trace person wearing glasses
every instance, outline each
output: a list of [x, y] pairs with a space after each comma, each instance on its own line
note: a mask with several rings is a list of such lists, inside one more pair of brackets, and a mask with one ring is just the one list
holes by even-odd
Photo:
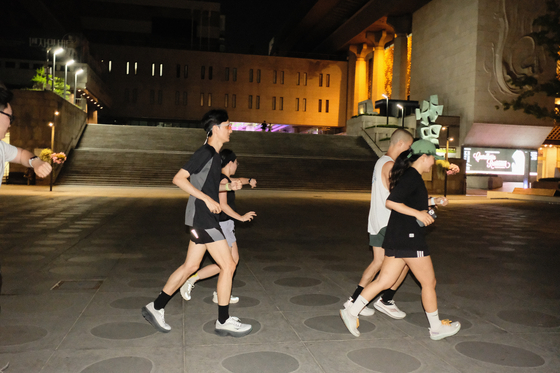
[[173, 272], [157, 298], [141, 309], [143, 317], [160, 332], [168, 333], [172, 328], [165, 322], [164, 308], [175, 293], [199, 267], [207, 250], [220, 268], [217, 286], [218, 310], [218, 318], [215, 324], [215, 332], [220, 335], [245, 336], [251, 332], [253, 326], [239, 322], [239, 318], [228, 315], [233, 277], [236, 265], [225, 237], [219, 223], [219, 214], [222, 210], [220, 205], [219, 192], [238, 190], [242, 187], [240, 180], [233, 180], [229, 183], [221, 184], [221, 158], [219, 153], [224, 143], [228, 142], [232, 131], [227, 112], [223, 110], [211, 110], [202, 117], [202, 124], [207, 134], [207, 142], [195, 152], [189, 160], [178, 172], [173, 179], [173, 183], [189, 194], [185, 217], [185, 224], [190, 240], [185, 262]]
[[[235, 220], [243, 222], [251, 221], [256, 215], [255, 211], [250, 211], [242, 215], [236, 211], [235, 198], [235, 191], [219, 192], [220, 202], [222, 211], [219, 218], [221, 227], [227, 242], [231, 250], [233, 259], [237, 265], [239, 261], [239, 255], [237, 242], [235, 234]], [[215, 264], [210, 264], [201, 269], [187, 280], [180, 290], [182, 297], [187, 301], [191, 299], [191, 293], [194, 288], [197, 281], [212, 277], [220, 273], [220, 267]], [[221, 184], [231, 183], [233, 179], [232, 177], [236, 172], [239, 164], [235, 153], [229, 149], [224, 149], [220, 152], [222, 169]], [[244, 185], [249, 185], [254, 189], [258, 183], [255, 178], [236, 178]], [[230, 299], [230, 303], [239, 303], [239, 297], [231, 295]], [[218, 303], [217, 292], [213, 292], [213, 303]]]
[[[51, 166], [48, 162], [44, 162], [32, 153], [24, 149], [14, 146], [3, 141], [0, 141], [0, 173], [3, 179], [5, 164], [8, 162], [20, 164], [27, 167], [31, 167], [38, 176], [43, 178], [49, 175], [52, 170]], [[0, 82], [0, 140], [5, 137], [9, 129], [15, 120], [10, 103], [13, 97], [13, 93], [6, 88], [3, 83]]]

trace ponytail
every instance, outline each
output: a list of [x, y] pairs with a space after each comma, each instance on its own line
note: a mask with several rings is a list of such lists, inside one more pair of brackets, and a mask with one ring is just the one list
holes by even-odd
[[413, 163], [423, 155], [421, 154], [412, 154], [412, 150], [410, 149], [404, 151], [399, 155], [395, 161], [389, 177], [389, 190], [392, 191], [399, 181], [402, 176], [408, 168], [410, 168]]

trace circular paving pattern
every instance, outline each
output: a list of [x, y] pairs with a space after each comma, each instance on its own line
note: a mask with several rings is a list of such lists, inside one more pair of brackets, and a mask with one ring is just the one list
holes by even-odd
[[263, 267], [263, 271], [271, 272], [275, 273], [279, 273], [292, 272], [296, 271], [301, 270], [301, 267], [285, 265], [275, 265], [271, 266]]
[[247, 372], [247, 367], [251, 367], [251, 371], [262, 373], [288, 373], [293, 372], [299, 369], [299, 362], [292, 356], [286, 354], [275, 352], [263, 351], [261, 352], [254, 352], [237, 355], [227, 358], [222, 362], [222, 366], [229, 371], [233, 373], [243, 373]]
[[136, 279], [129, 282], [127, 286], [134, 288], [163, 288], [166, 282], [162, 280], [158, 279]]
[[131, 268], [126, 271], [133, 273], [142, 274], [160, 273], [165, 271], [166, 269], [162, 267], [142, 267], [138, 268]]
[[[230, 305], [236, 308], [247, 308], [256, 306], [260, 304], [261, 303], [258, 299], [250, 297], [243, 296], [239, 296], [240, 299], [238, 303], [232, 304]], [[213, 301], [213, 296], [209, 296], [204, 298], [203, 301], [208, 304], [214, 304]], [[235, 291], [233, 295], [235, 296]]]
[[356, 265], [344, 264], [330, 264], [332, 265], [327, 265], [323, 268], [330, 270], [338, 272], [353, 272], [357, 271], [362, 273], [364, 268], [363, 268]]
[[455, 348], [458, 352], [466, 356], [477, 360], [502, 366], [517, 367], [537, 367], [543, 365], [545, 361], [542, 357], [534, 353], [524, 349], [516, 347], [501, 344], [484, 342], [477, 342], [471, 341], [458, 343]]
[[[351, 351], [346, 355], [350, 360], [364, 368], [377, 372], [388, 373], [404, 373], [413, 372], [422, 366], [421, 362], [414, 357], [404, 353], [384, 348], [367, 348]], [[398, 361], [398, 365], [394, 363]]]
[[287, 259], [287, 257], [283, 255], [279, 255], [271, 254], [269, 255], [256, 255], [254, 258], [260, 261], [270, 262], [274, 262], [283, 261]]
[[158, 333], [156, 329], [147, 323], [127, 322], [111, 322], [94, 327], [90, 332], [94, 336], [106, 339], [118, 340], [142, 338], [154, 334]]
[[[307, 319], [303, 323], [308, 327], [315, 330], [328, 333], [344, 334], [348, 334], [348, 330], [343, 323], [338, 315], [331, 315], [327, 316], [319, 316]], [[372, 323], [362, 318], [361, 317], [359, 329], [360, 333], [368, 333], [374, 331], [377, 327]]]
[[83, 369], [80, 373], [96, 373], [119, 372], [151, 373], [154, 365], [149, 359], [138, 357], [126, 356], [128, 357], [123, 357], [113, 358], [97, 362]]
[[8, 298], [4, 300], [2, 306], [3, 312], [18, 314], [23, 313], [27, 314], [44, 313], [50, 313], [54, 312], [58, 313], [71, 307], [74, 305], [73, 296], [63, 295], [65, 296], [54, 296], [50, 294], [45, 295], [38, 295], [20, 296], [12, 298]]
[[[216, 278], [209, 281], [200, 281], [196, 282], [196, 286], [199, 287], [209, 289], [213, 289], [215, 290], [217, 286], [217, 276]], [[232, 288], [240, 288], [246, 286], [246, 284], [243, 280], [234, 279], [233, 281]]]
[[35, 341], [44, 338], [48, 334], [47, 330], [39, 327], [28, 325], [18, 325], [14, 326], [0, 326], [0, 335], [2, 336], [0, 339], [0, 346], [8, 346], [19, 345]]
[[320, 254], [318, 255], [314, 255], [310, 257], [316, 259], [323, 261], [338, 261], [342, 259], [338, 256], [327, 254]]
[[110, 303], [110, 307], [117, 309], [127, 309], [125, 310], [134, 309], [138, 309], [153, 301], [153, 297], [133, 296], [135, 297], [128, 297], [119, 299], [114, 301]]
[[533, 327], [543, 327], [552, 328], [560, 326], [560, 318], [547, 314], [538, 311], [526, 310], [504, 310], [499, 312], [498, 312], [497, 316], [502, 320], [517, 324]]
[[[252, 325], [252, 329], [250, 334], [249, 335], [257, 333], [261, 328], [262, 327], [260, 323], [256, 320], [248, 318], [244, 318], [240, 317], [240, 321], [243, 323]], [[206, 333], [211, 334], [216, 334], [215, 331], [215, 326], [216, 320], [213, 320], [209, 321], [203, 325], [203, 329]]]
[[[407, 313], [405, 320], [411, 324], [421, 327], [429, 328], [429, 323], [427, 317], [425, 313]], [[472, 327], [472, 323], [464, 318], [453, 315], [445, 314], [439, 314], [440, 320], [448, 319], [452, 321], [459, 321], [461, 324], [461, 330], [466, 330]]]
[[294, 278], [287, 278], [281, 279], [274, 281], [274, 283], [281, 286], [290, 287], [310, 287], [318, 285], [322, 283], [323, 282], [319, 280], [314, 278], [296, 277], [292, 277]]
[[334, 304], [340, 302], [340, 298], [334, 296], [322, 294], [303, 294], [305, 295], [300, 295], [290, 298], [290, 302], [297, 305], [306, 306], [322, 306]]

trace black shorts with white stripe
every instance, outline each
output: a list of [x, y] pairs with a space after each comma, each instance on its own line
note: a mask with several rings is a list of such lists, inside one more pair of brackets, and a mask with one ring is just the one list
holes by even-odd
[[418, 258], [425, 257], [430, 255], [429, 249], [425, 248], [424, 250], [409, 250], [389, 249], [385, 249], [385, 256], [399, 258]]
[[190, 240], [196, 244], [206, 244], [220, 241], [226, 239], [220, 227], [207, 229], [193, 228], [185, 225], [187, 233], [190, 235]]

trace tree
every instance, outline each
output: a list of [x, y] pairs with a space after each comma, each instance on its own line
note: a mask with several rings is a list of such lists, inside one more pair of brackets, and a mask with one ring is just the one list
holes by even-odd
[[[36, 75], [32, 78], [33, 86], [33, 90], [42, 90], [51, 89], [52, 79], [52, 75], [48, 74], [48, 81], [46, 76], [44, 66], [36, 70]], [[56, 76], [54, 84], [54, 92], [60, 96], [64, 98], [64, 88], [66, 88], [66, 93], [69, 94], [70, 86], [64, 84], [64, 79]]]
[[524, 113], [534, 116], [539, 119], [551, 118], [557, 122], [560, 122], [560, 111], [557, 104], [554, 109], [550, 110], [535, 103], [528, 102], [529, 98], [537, 94], [542, 93], [549, 97], [560, 98], [560, 1], [556, 0], [547, 0], [547, 13], [537, 18], [533, 21], [533, 26], [540, 26], [540, 31], [530, 33], [537, 45], [541, 45], [556, 63], [556, 74], [554, 78], [548, 81], [540, 82], [534, 77], [520, 77], [512, 80], [512, 84], [524, 90], [514, 100], [503, 103], [504, 110], [512, 109], [515, 110], [523, 110]]

